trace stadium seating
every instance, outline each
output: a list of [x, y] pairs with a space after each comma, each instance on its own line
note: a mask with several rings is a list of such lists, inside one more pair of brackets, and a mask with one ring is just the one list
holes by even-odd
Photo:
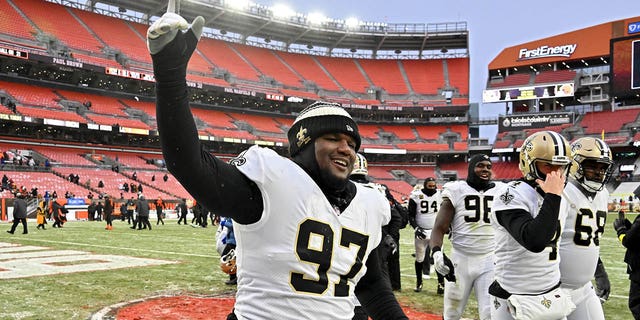
[[529, 85], [531, 81], [532, 75], [533, 74], [527, 73], [512, 74], [514, 75], [505, 76], [502, 81], [491, 81], [487, 87], [495, 88], [508, 87], [513, 87]]
[[398, 167], [397, 169], [405, 170], [407, 172], [414, 177], [420, 180], [424, 180], [425, 178], [430, 177], [436, 178], [437, 177], [436, 172], [435, 173], [436, 169], [434, 165], [430, 166], [406, 166]]
[[303, 87], [301, 78], [291, 70], [289, 66], [285, 65], [281, 59], [270, 50], [245, 45], [233, 44], [229, 44], [239, 52], [258, 69], [264, 74], [287, 86], [296, 87]]
[[[161, 171], [137, 171], [137, 181], [141, 182], [145, 185], [148, 185], [158, 189], [159, 191], [172, 194], [173, 196], [169, 198], [159, 196], [166, 200], [176, 198], [181, 199], [191, 199], [193, 198], [175, 178], [171, 178], [166, 181], [161, 180], [165, 172]], [[152, 198], [147, 192], [148, 188], [143, 188], [143, 192], [148, 200], [157, 199], [157, 196]], [[156, 176], [155, 177], [155, 181], [152, 181], [152, 177]]]
[[358, 126], [359, 132], [362, 138], [364, 138], [372, 140], [377, 140], [381, 138], [378, 135], [379, 130], [380, 130], [379, 126], [375, 125], [363, 124]]
[[62, 110], [62, 106], [58, 104], [59, 96], [55, 94], [52, 90], [48, 88], [14, 82], [0, 81], [0, 91], [5, 91], [17, 100], [21, 104], [27, 106], [37, 106], [46, 107], [50, 109], [55, 109]]
[[20, 39], [35, 40], [36, 29], [26, 21], [24, 19], [6, 0], [0, 0], [0, 33], [6, 34]]
[[203, 54], [216, 66], [226, 70], [236, 77], [240, 79], [255, 81], [259, 81], [259, 77], [257, 71], [224, 42], [223, 41], [206, 38], [202, 38], [198, 45], [198, 50]]
[[383, 89], [389, 94], [408, 94], [409, 90], [402, 75], [401, 71], [398, 66], [399, 62], [396, 60], [383, 60], [359, 59], [355, 61], [360, 65], [374, 85]]
[[279, 124], [272, 118], [267, 116], [263, 116], [248, 114], [234, 113], [229, 114], [237, 120], [246, 122], [257, 130], [262, 131], [280, 134], [284, 135], [285, 133], [279, 126]]
[[192, 108], [192, 114], [201, 120], [205, 122], [210, 126], [216, 128], [231, 129], [238, 130], [234, 123], [234, 119], [225, 113], [220, 111], [213, 110], [209, 110], [197, 108]]
[[578, 125], [585, 128], [585, 134], [599, 134], [603, 131], [606, 133], [619, 132], [624, 124], [634, 122], [638, 119], [638, 115], [640, 112], [640, 108], [634, 109], [621, 109], [614, 111], [616, 112], [606, 111], [592, 112], [586, 113], [578, 123]]
[[401, 62], [414, 92], [419, 94], [432, 95], [437, 94], [439, 88], [443, 87], [445, 83], [443, 65], [442, 60], [402, 60]]
[[493, 162], [492, 164], [493, 180], [513, 180], [521, 178], [522, 174], [520, 170], [517, 162]]
[[372, 84], [368, 82], [358, 67], [353, 59], [347, 58], [331, 58], [319, 56], [315, 58], [339, 83], [344, 89], [358, 93], [365, 93], [366, 91]]
[[312, 82], [324, 90], [336, 91], [340, 91], [342, 90], [326, 73], [320, 66], [313, 57], [308, 55], [280, 52], [273, 52], [280, 57], [299, 74], [306, 80]]
[[258, 138], [256, 136], [246, 131], [238, 130], [217, 129], [213, 128], [206, 128], [204, 131], [214, 137], [221, 138], [232, 138], [241, 139], [254, 140]]
[[37, 118], [43, 118], [59, 120], [68, 121], [74, 121], [80, 123], [86, 123], [89, 121], [76, 113], [57, 110], [52, 110], [43, 108], [29, 107], [25, 107], [18, 104], [16, 108], [19, 114], [30, 117]]
[[379, 126], [381, 127], [383, 131], [393, 133], [398, 139], [403, 140], [415, 140], [416, 136], [413, 131], [412, 127], [408, 126], [396, 125], [397, 126], [387, 125], [382, 125], [384, 126]]
[[[53, 170], [63, 176], [67, 176], [70, 174], [78, 174], [80, 178], [80, 183], [85, 184], [87, 179], [90, 179], [90, 186], [102, 193], [108, 194], [114, 197], [119, 198], [120, 193], [123, 192], [120, 188], [125, 182], [129, 184], [135, 183], [137, 185], [139, 182], [133, 180], [121, 174], [108, 170], [96, 168], [95, 169], [83, 168], [78, 168], [58, 167]], [[165, 199], [176, 198], [174, 196], [150, 187], [143, 185], [143, 194], [149, 199], [154, 199], [158, 197]], [[98, 188], [97, 186], [100, 180], [104, 182], [104, 188]], [[136, 194], [134, 198], [138, 198]]]
[[[50, 172], [20, 171], [5, 172], [9, 178], [13, 179], [17, 187], [25, 186], [29, 191], [32, 188], [38, 188], [39, 193], [44, 194], [46, 190], [53, 194], [55, 190], [59, 197], [63, 197], [67, 191], [79, 197], [85, 197], [89, 190], [83, 186], [70, 182], [64, 178], [56, 175]], [[80, 179], [82, 183], [84, 180]]]
[[73, 13], [81, 19], [83, 23], [87, 25], [91, 31], [95, 34], [110, 47], [118, 50], [129, 58], [135, 60], [151, 64], [151, 59], [147, 49], [145, 39], [131, 28], [124, 20], [98, 14], [82, 10], [75, 9], [71, 9]]
[[440, 171], [453, 171], [457, 172], [458, 179], [466, 179], [468, 171], [468, 163], [464, 162], [448, 162], [444, 163], [440, 163], [439, 165], [440, 167]]
[[46, 33], [51, 34], [68, 46], [72, 48], [95, 53], [100, 53], [104, 45], [89, 31], [85, 27], [66, 7], [44, 1], [34, 0], [13, 1], [25, 15], [41, 30]]
[[558, 71], [543, 71], [536, 75], [534, 83], [538, 84], [547, 83], [551, 83], [549, 84], [555, 83], [571, 81], [575, 80], [577, 73], [572, 70], [560, 70]]
[[57, 93], [65, 99], [76, 101], [80, 103], [90, 102], [91, 104], [89, 111], [93, 113], [98, 113], [104, 115], [113, 115], [127, 117], [129, 116], [124, 111], [124, 106], [115, 98], [103, 95], [99, 95], [90, 93], [85, 93], [67, 90], [57, 90]]
[[90, 167], [94, 167], [97, 165], [83, 156], [88, 153], [85, 149], [64, 148], [60, 147], [38, 146], [28, 147], [49, 159], [52, 164], [69, 165]]
[[448, 73], [449, 78], [450, 86], [458, 89], [458, 92], [462, 95], [469, 95], [469, 89], [470, 65], [469, 58], [457, 58], [455, 59], [447, 59]]

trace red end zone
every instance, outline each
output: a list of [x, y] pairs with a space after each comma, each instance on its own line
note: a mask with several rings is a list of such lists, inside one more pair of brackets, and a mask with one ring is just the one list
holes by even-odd
[[[183, 296], [163, 297], [148, 298], [147, 300], [116, 306], [105, 309], [95, 315], [90, 319], [144, 320], [170, 319], [193, 320], [224, 319], [233, 307], [235, 299], [231, 297], [203, 297]], [[406, 306], [402, 306], [409, 319], [416, 320], [439, 320], [443, 317], [439, 315], [428, 314], [416, 311]]]

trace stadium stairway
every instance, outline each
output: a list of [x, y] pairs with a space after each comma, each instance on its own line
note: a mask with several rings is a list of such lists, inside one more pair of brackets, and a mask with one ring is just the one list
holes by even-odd
[[409, 92], [409, 95], [415, 95], [415, 92], [407, 74], [403, 64], [399, 61], [397, 61], [399, 71]]

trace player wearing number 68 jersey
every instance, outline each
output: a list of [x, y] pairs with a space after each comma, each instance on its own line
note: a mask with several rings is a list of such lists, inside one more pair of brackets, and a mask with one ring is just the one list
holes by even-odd
[[[571, 152], [572, 164], [568, 182], [563, 194], [563, 201], [567, 203], [569, 208], [559, 247], [561, 280], [562, 287], [572, 290], [572, 296], [576, 309], [566, 318], [578, 320], [588, 320], [605, 319], [601, 303], [607, 300], [610, 292], [610, 284], [603, 264], [599, 259], [599, 242], [604, 229], [606, 219], [609, 193], [604, 186], [610, 177], [613, 162], [611, 152], [607, 145], [600, 139], [589, 137], [583, 137], [571, 143]], [[590, 281], [596, 275], [597, 295]]]
[[[444, 320], [460, 319], [473, 289], [475, 293], [479, 309], [480, 319], [490, 319], [488, 288], [494, 276], [493, 271], [494, 231], [490, 223], [490, 213], [501, 182], [492, 182], [492, 163], [488, 155], [480, 154], [469, 158], [468, 173], [466, 180], [457, 181], [446, 183], [443, 187], [442, 196], [443, 200], [436, 218], [435, 225], [431, 234], [430, 245], [432, 249], [435, 269], [445, 276], [444, 305]], [[450, 260], [442, 251], [443, 235], [451, 229], [451, 243]]]

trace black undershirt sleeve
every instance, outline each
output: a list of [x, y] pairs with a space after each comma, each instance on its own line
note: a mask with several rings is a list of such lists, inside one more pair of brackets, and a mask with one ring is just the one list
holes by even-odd
[[185, 79], [174, 81], [157, 82], [157, 100], [156, 105], [158, 129], [165, 161], [168, 169], [192, 196], [197, 202], [202, 203], [205, 207], [219, 215], [231, 218], [238, 223], [246, 224], [258, 221], [261, 216], [263, 208], [262, 196], [258, 187], [235, 167], [221, 160], [204, 150], [199, 140], [196, 126], [189, 107], [187, 86]]
[[533, 218], [530, 213], [523, 209], [503, 210], [495, 212], [498, 223], [508, 231], [516, 241], [528, 250], [534, 252], [539, 252], [543, 251], [553, 238], [558, 228], [558, 220], [561, 198], [558, 194], [545, 194], [543, 203], [537, 216]]
[[417, 226], [416, 219], [416, 215], [417, 203], [412, 199], [409, 200], [408, 208], [408, 212], [409, 222], [411, 226], [415, 229]]
[[366, 263], [367, 269], [366, 273], [359, 281], [355, 289], [355, 293], [358, 299], [370, 317], [375, 320], [382, 319], [386, 320], [403, 319], [408, 319], [401, 308], [392, 291], [390, 285], [389, 280], [385, 278], [380, 268], [378, 252], [379, 247], [371, 252]]

